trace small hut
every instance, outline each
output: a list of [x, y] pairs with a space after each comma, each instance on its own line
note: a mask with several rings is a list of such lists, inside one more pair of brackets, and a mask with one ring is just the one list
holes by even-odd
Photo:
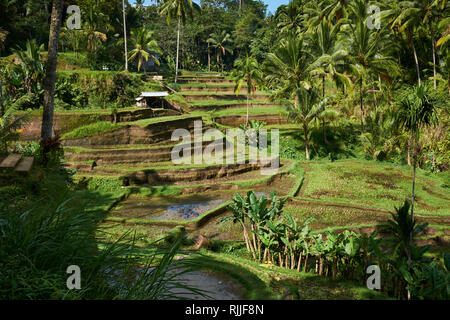
[[164, 97], [169, 96], [168, 92], [142, 92], [140, 96], [136, 99], [137, 107], [146, 108], [164, 108], [165, 106], [165, 102]]

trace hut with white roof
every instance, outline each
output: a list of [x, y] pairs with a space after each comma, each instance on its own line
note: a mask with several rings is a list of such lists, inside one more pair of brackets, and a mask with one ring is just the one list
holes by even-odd
[[136, 98], [137, 107], [148, 108], [164, 108], [165, 106], [165, 102], [164, 97], [165, 97], [169, 95], [169, 93], [165, 91], [163, 92], [142, 92], [140, 96]]

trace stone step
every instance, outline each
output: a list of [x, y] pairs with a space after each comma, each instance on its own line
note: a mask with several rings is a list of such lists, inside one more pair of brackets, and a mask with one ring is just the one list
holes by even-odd
[[19, 162], [15, 168], [15, 171], [20, 172], [28, 172], [32, 169], [34, 161], [34, 157], [23, 157], [20, 162]]
[[0, 168], [15, 168], [17, 164], [18, 164], [22, 157], [21, 155], [17, 154], [9, 154], [0, 164]]

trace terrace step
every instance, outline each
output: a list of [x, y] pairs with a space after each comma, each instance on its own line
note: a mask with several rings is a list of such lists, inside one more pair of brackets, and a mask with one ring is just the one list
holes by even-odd
[[[209, 87], [188, 86], [184, 86], [182, 87], [181, 88], [181, 92], [204, 92], [206, 91], [210, 93], [234, 93], [234, 87], [229, 86], [217, 87], [219, 86]], [[246, 91], [245, 87], [242, 91]]]
[[131, 173], [122, 177], [124, 185], [142, 185], [142, 184], [154, 186], [165, 185], [187, 181], [191, 182], [196, 181], [211, 180], [224, 177], [229, 177], [235, 175], [240, 174], [270, 166], [270, 162], [265, 163], [261, 162], [255, 164], [247, 164], [212, 165], [204, 167], [194, 168], [178, 169], [175, 167], [169, 170], [165, 169], [161, 170], [143, 170]]
[[[249, 115], [249, 120], [255, 120], [263, 122], [267, 125], [283, 125], [289, 123], [287, 119], [281, 114], [261, 114], [257, 115]], [[228, 116], [218, 117], [213, 120], [222, 125], [233, 127], [237, 127], [242, 124], [246, 124], [246, 115], [237, 115], [235, 116]]]
[[[101, 150], [103, 149], [77, 152], [66, 152], [66, 160], [73, 162], [95, 161], [98, 165], [107, 164], [120, 164], [127, 163], [132, 164], [143, 163], [167, 162], [172, 160], [172, 149], [176, 145], [158, 148], [143, 148], [135, 149], [131, 148], [125, 149], [111, 149]], [[190, 145], [184, 145], [186, 151], [191, 152], [192, 155], [196, 149], [200, 149]], [[206, 146], [210, 145], [211, 141], [204, 141], [202, 145], [202, 153]]]
[[[237, 95], [232, 93], [228, 94], [217, 94], [206, 92], [203, 94], [198, 94], [182, 93], [183, 96], [186, 101], [191, 102], [195, 101], [214, 100], [246, 100], [248, 95], [242, 94]], [[251, 99], [256, 100], [269, 100], [269, 95], [259, 93], [251, 97]]]
[[202, 78], [204, 79], [198, 78], [194, 78], [190, 79], [179, 79], [178, 82], [180, 84], [196, 83], [211, 84], [235, 84], [235, 81], [231, 80], [221, 79], [213, 79], [215, 78], [208, 79]]
[[[185, 129], [191, 132], [194, 130], [194, 122], [203, 118], [199, 117], [190, 117], [166, 121], [162, 121], [157, 123], [153, 123], [146, 126], [130, 125], [126, 125], [118, 129], [97, 135], [75, 139], [66, 139], [62, 142], [64, 146], [82, 146], [115, 145], [142, 144], [156, 145], [159, 144], [170, 144], [174, 142], [171, 140], [172, 132], [177, 129]], [[207, 130], [209, 126], [203, 126], [203, 130]]]
[[[227, 109], [231, 109], [246, 108], [248, 104], [244, 103], [227, 104], [219, 105], [215, 105], [212, 101], [211, 104], [205, 105], [195, 105], [195, 104], [190, 106], [190, 110], [210, 110], [217, 109], [215, 110]], [[249, 104], [250, 108], [274, 108], [279, 107], [279, 105], [271, 103], [251, 103]]]

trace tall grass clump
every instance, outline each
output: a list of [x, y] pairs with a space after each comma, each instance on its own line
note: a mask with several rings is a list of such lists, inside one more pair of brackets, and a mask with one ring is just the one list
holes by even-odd
[[[156, 299], [181, 298], [185, 295], [193, 292], [203, 294], [198, 290], [187, 287], [180, 279], [182, 274], [187, 272], [193, 267], [187, 262], [174, 259], [180, 247], [180, 240], [165, 248], [156, 243], [146, 251], [135, 247], [136, 237], [125, 234], [113, 241], [108, 235], [108, 229], [98, 226], [106, 214], [98, 204], [112, 200], [109, 194], [90, 190], [78, 190], [67, 184], [65, 177], [57, 173], [45, 172], [38, 183], [30, 182], [27, 188], [22, 187], [22, 192], [17, 192], [9, 198], [0, 198], [0, 300], [21, 299]], [[66, 285], [69, 275], [66, 271], [70, 265], [79, 265], [81, 272], [81, 290], [69, 290]]]

